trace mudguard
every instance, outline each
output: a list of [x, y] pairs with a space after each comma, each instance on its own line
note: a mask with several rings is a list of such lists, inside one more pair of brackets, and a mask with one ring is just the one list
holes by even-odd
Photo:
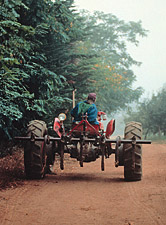
[[107, 125], [106, 132], [106, 138], [108, 138], [108, 140], [113, 133], [115, 129], [115, 120], [113, 119], [111, 120], [110, 121]]
[[60, 121], [58, 118], [55, 118], [54, 122], [53, 129], [58, 135], [60, 138], [62, 135], [59, 130], [61, 128]]

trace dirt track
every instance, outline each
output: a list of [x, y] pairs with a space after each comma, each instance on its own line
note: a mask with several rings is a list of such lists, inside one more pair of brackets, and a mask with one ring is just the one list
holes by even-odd
[[105, 172], [100, 172], [100, 159], [93, 163], [85, 164], [83, 168], [79, 167], [78, 162], [72, 159], [65, 164], [65, 170], [61, 172], [58, 168], [57, 175], [47, 175], [44, 180], [36, 181], [25, 181], [23, 186], [17, 188], [5, 190], [0, 193], [0, 224], [5, 225], [47, 225], [92, 225], [90, 224], [101, 225], [159, 225], [166, 224], [166, 145], [154, 144], [143, 146], [143, 177], [142, 181], [136, 182], [125, 182], [123, 179], [123, 167], [114, 168], [114, 156], [106, 160]]

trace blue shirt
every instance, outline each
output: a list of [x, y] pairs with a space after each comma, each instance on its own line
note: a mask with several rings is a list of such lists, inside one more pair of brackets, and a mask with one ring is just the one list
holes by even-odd
[[82, 120], [82, 112], [85, 116], [86, 112], [88, 117], [87, 120], [92, 124], [99, 124], [99, 122], [97, 120], [97, 115], [98, 111], [96, 106], [93, 102], [93, 104], [90, 104], [86, 101], [81, 101], [83, 102], [79, 102], [75, 107], [76, 108], [73, 108], [71, 112], [71, 116], [75, 117], [74, 118], [73, 122], [80, 121]]

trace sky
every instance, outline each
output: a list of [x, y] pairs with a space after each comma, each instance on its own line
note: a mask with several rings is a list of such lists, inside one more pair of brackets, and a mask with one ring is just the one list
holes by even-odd
[[75, 6], [79, 9], [85, 9], [91, 12], [96, 11], [101, 11], [105, 13], [110, 13], [127, 22], [132, 21], [138, 22], [140, 19], [142, 22], [142, 27], [147, 30], [149, 30], [148, 36], [143, 38], [139, 39], [140, 43], [137, 47], [129, 45], [128, 51], [135, 60], [142, 62], [142, 65], [139, 67], [134, 66], [132, 68], [138, 80], [134, 84], [134, 88], [142, 86], [145, 90], [143, 97], [151, 97], [151, 95], [156, 93], [162, 88], [164, 83], [166, 83], [166, 0], [75, 0]]

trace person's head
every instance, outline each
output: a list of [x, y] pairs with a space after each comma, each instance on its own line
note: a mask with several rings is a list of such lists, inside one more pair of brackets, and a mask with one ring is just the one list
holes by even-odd
[[89, 93], [88, 98], [88, 100], [90, 100], [94, 102], [96, 101], [96, 93]]

